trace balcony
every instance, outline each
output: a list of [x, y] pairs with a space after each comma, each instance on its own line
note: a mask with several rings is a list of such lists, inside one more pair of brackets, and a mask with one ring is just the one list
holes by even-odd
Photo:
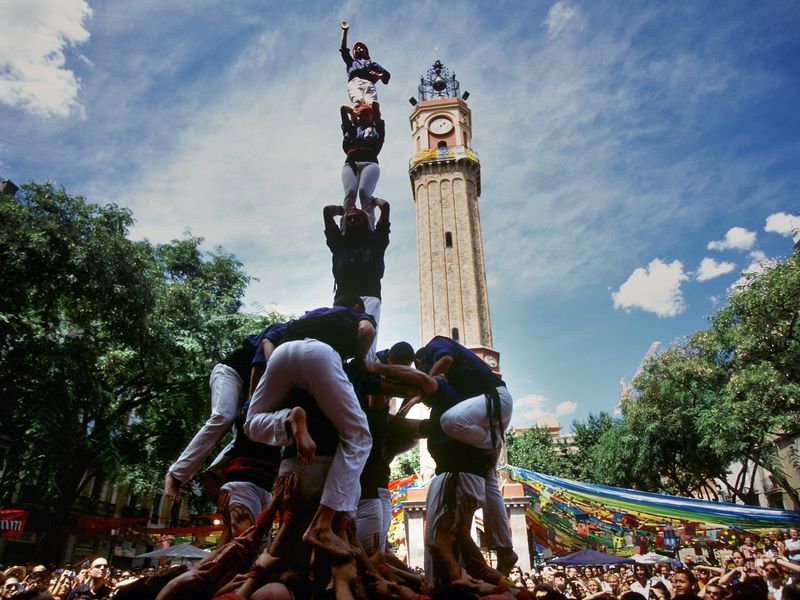
[[477, 165], [480, 165], [478, 153], [467, 146], [458, 146], [446, 147], [442, 147], [423, 150], [416, 153], [409, 161], [409, 172], [412, 172], [421, 162], [429, 162], [450, 161], [467, 160], [473, 162]]

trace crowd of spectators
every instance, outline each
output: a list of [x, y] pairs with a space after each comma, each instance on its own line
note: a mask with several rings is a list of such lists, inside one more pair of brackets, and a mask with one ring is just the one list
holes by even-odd
[[102, 557], [61, 568], [53, 566], [37, 565], [14, 566], [4, 569], [0, 566], [0, 598], [20, 600], [79, 600], [112, 598], [118, 590], [140, 579], [156, 575], [156, 567], [146, 566], [133, 569], [115, 569], [110, 567], [108, 561]]
[[[749, 537], [733, 553], [719, 552], [727, 558], [720, 562], [692, 555], [685, 556], [683, 563], [654, 565], [638, 563], [620, 566], [546, 567], [525, 571], [519, 566], [513, 566], [509, 575], [510, 589], [506, 595], [551, 600], [800, 600], [800, 536], [794, 527], [786, 536], [774, 531], [759, 538]], [[158, 578], [167, 571], [150, 566], [126, 570], [111, 568], [105, 558], [99, 557], [67, 568], [57, 568], [40, 565], [14, 566], [0, 571], [1, 599], [29, 600], [80, 600], [112, 598], [126, 586], [143, 578]]]
[[721, 563], [713, 564], [704, 557], [688, 555], [678, 567], [671, 564], [650, 565], [640, 563], [613, 567], [586, 566], [582, 567], [546, 567], [528, 572], [515, 565], [509, 576], [515, 587], [533, 592], [537, 600], [691, 600], [697, 597], [712, 600], [800, 600], [800, 536], [794, 527], [786, 536], [776, 531], [757, 538], [749, 537]]

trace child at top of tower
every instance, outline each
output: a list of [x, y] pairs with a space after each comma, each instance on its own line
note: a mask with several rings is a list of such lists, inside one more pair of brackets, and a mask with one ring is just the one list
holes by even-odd
[[348, 22], [344, 20], [340, 23], [342, 31], [340, 52], [345, 63], [348, 76], [347, 91], [352, 104], [363, 103], [371, 105], [377, 101], [377, 93], [374, 84], [379, 80], [388, 85], [391, 74], [377, 63], [371, 60], [367, 46], [362, 41], [357, 41], [353, 46], [353, 53], [347, 46], [347, 35], [349, 28]]

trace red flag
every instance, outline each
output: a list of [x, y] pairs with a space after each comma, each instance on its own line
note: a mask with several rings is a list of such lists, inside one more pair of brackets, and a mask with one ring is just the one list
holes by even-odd
[[0, 510], [0, 536], [11, 538], [20, 538], [23, 536], [29, 513], [27, 510], [5, 509], [7, 510]]

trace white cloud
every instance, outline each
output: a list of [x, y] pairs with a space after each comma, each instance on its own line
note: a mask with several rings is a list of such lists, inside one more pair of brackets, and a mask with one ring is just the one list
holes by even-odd
[[550, 39], [555, 38], [569, 27], [579, 21], [580, 15], [578, 9], [563, 1], [558, 1], [549, 9], [544, 23], [547, 29]]
[[549, 407], [550, 402], [545, 396], [538, 394], [530, 394], [515, 400], [513, 417], [514, 425], [519, 427], [538, 426], [562, 426], [558, 417], [574, 414], [577, 408], [577, 403], [570, 401], [565, 401], [560, 403], [553, 408]]
[[555, 409], [557, 416], [563, 416], [572, 414], [576, 411], [577, 407], [577, 403], [570, 401], [565, 401], [556, 405]]
[[723, 240], [709, 242], [707, 246], [708, 250], [726, 250], [730, 249], [749, 250], [755, 244], [756, 238], [756, 233], [741, 227], [732, 227], [726, 234]]
[[80, 108], [77, 97], [81, 84], [74, 72], [66, 67], [65, 49], [86, 42], [91, 36], [82, 24], [93, 12], [85, 0], [4, 0], [0, 5], [0, 23], [5, 23], [0, 39], [0, 102], [43, 117], [67, 117], [73, 108]]
[[701, 260], [696, 276], [697, 281], [706, 281], [720, 276], [729, 273], [734, 270], [736, 266], [735, 263], [729, 262], [718, 262], [712, 258], [706, 257]]
[[680, 286], [682, 282], [688, 279], [683, 270], [683, 265], [678, 259], [668, 264], [659, 259], [655, 259], [645, 268], [637, 268], [612, 296], [615, 308], [621, 308], [628, 310], [635, 308], [654, 313], [660, 317], [671, 317], [682, 313], [686, 307]]
[[785, 236], [792, 236], [797, 237], [800, 233], [800, 216], [796, 215], [791, 215], [783, 212], [779, 212], [770, 215], [767, 217], [764, 231], [776, 233]]

